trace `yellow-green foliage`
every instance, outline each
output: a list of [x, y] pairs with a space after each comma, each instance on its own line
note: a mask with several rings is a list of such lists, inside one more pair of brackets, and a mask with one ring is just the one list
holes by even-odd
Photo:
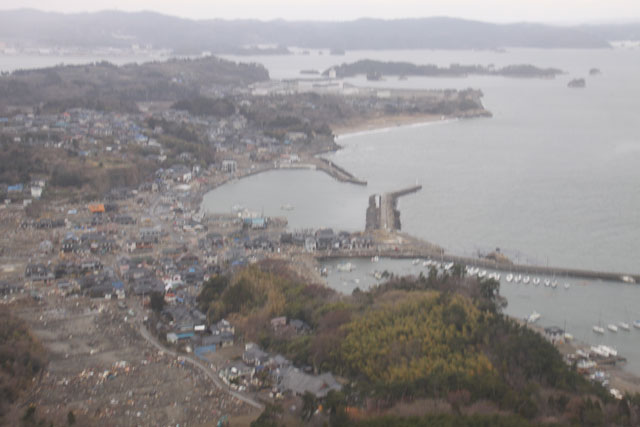
[[437, 292], [410, 292], [403, 302], [395, 301], [387, 306], [371, 310], [345, 326], [348, 332], [340, 348], [341, 357], [349, 373], [365, 376], [372, 383], [383, 385], [428, 381], [435, 376], [442, 378], [456, 377], [459, 383], [493, 372], [493, 367], [487, 358], [479, 349], [479, 329], [486, 320], [487, 313], [481, 313], [468, 298], [457, 294], [444, 298]]

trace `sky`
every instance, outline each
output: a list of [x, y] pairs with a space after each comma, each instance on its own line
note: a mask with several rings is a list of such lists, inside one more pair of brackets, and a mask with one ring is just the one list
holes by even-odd
[[150, 10], [170, 15], [194, 19], [254, 19], [269, 20], [282, 18], [288, 20], [350, 20], [366, 17], [390, 19], [412, 17], [447, 16], [492, 22], [540, 22], [558, 24], [599, 23], [640, 21], [640, 0], [223, 0], [1, 0], [0, 9], [32, 8], [47, 11], [66, 12], [93, 12], [103, 10], [135, 11]]

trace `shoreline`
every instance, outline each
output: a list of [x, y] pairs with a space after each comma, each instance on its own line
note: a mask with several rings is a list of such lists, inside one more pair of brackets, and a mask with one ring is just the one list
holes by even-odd
[[360, 134], [384, 132], [399, 127], [422, 124], [428, 124], [451, 121], [458, 119], [458, 117], [446, 116], [441, 115], [423, 114], [413, 115], [403, 114], [405, 115], [383, 116], [375, 117], [351, 121], [350, 123], [332, 126], [331, 128], [337, 140], [347, 137]]

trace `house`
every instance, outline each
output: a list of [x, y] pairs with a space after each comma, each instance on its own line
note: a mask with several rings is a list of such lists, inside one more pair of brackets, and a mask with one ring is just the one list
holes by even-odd
[[341, 386], [335, 379], [331, 373], [326, 373], [316, 376], [309, 375], [302, 372], [296, 368], [290, 367], [280, 374], [280, 385], [283, 389], [291, 392], [296, 395], [301, 396], [308, 392], [319, 398], [324, 398], [331, 390], [340, 391]]
[[256, 344], [252, 343], [247, 343], [245, 346], [245, 351], [243, 352], [242, 359], [247, 365], [252, 366], [258, 366], [263, 364], [269, 360], [269, 355], [265, 352], [260, 349]]
[[255, 373], [255, 368], [247, 366], [245, 363], [239, 361], [233, 362], [219, 372], [219, 376], [225, 384], [229, 385], [234, 388], [238, 387], [237, 384], [246, 383], [250, 382], [253, 377]]
[[105, 212], [105, 205], [103, 204], [89, 204], [88, 207], [89, 211], [93, 214], [104, 214]]
[[266, 218], [263, 218], [259, 217], [257, 218], [245, 218], [243, 221], [243, 225], [245, 228], [256, 229], [265, 229], [267, 225], [267, 222]]
[[27, 264], [25, 271], [25, 279], [33, 281], [46, 281], [54, 279], [54, 274], [48, 267], [43, 264]]
[[227, 320], [223, 319], [210, 327], [210, 330], [213, 335], [219, 335], [225, 333], [234, 335], [233, 334], [235, 333], [235, 329], [233, 325], [230, 324]]
[[123, 225], [131, 225], [135, 224], [135, 220], [129, 215], [116, 215], [113, 221], [118, 224]]
[[4, 296], [16, 293], [21, 292], [24, 290], [22, 285], [17, 283], [11, 282], [4, 281], [0, 282], [0, 295]]
[[336, 237], [332, 229], [328, 228], [326, 229], [321, 229], [317, 231], [315, 235], [316, 239], [316, 245], [317, 249], [322, 250], [331, 249], [333, 242]]
[[140, 229], [140, 238], [143, 239], [150, 239], [154, 241], [156, 243], [158, 242], [161, 236], [162, 232], [162, 230], [160, 226], [156, 226], [154, 227], [145, 227]]
[[42, 195], [43, 189], [43, 187], [37, 186], [32, 186], [31, 189], [31, 196], [36, 199], [40, 199]]
[[61, 248], [63, 253], [70, 253], [75, 252], [80, 249], [79, 240], [73, 233], [68, 233], [65, 237], [62, 242]]
[[186, 341], [190, 339], [194, 336], [194, 332], [179, 332], [181, 333], [169, 332], [171, 333], [167, 333], [166, 338], [168, 343], [174, 344]]
[[237, 170], [237, 162], [234, 160], [223, 160], [221, 168], [222, 171], [226, 173], [235, 173]]
[[556, 326], [549, 326], [551, 327], [546, 327], [544, 330], [544, 334], [547, 339], [551, 342], [554, 343], [558, 341], [563, 341], [565, 337], [565, 333], [564, 330]]
[[317, 242], [315, 238], [310, 236], [305, 239], [304, 246], [306, 252], [314, 252], [317, 248]]

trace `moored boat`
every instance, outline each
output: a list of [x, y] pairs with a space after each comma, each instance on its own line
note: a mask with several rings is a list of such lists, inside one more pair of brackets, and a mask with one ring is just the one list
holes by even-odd
[[614, 324], [609, 324], [608, 326], [607, 324], [607, 329], [611, 331], [612, 332], [617, 333], [618, 331], [618, 327]]
[[625, 331], [630, 331], [630, 325], [628, 323], [624, 322], [619, 322], [618, 325], [619, 328]]
[[603, 335], [605, 332], [604, 328], [600, 326], [593, 326], [592, 331], [598, 334], [599, 334]]

